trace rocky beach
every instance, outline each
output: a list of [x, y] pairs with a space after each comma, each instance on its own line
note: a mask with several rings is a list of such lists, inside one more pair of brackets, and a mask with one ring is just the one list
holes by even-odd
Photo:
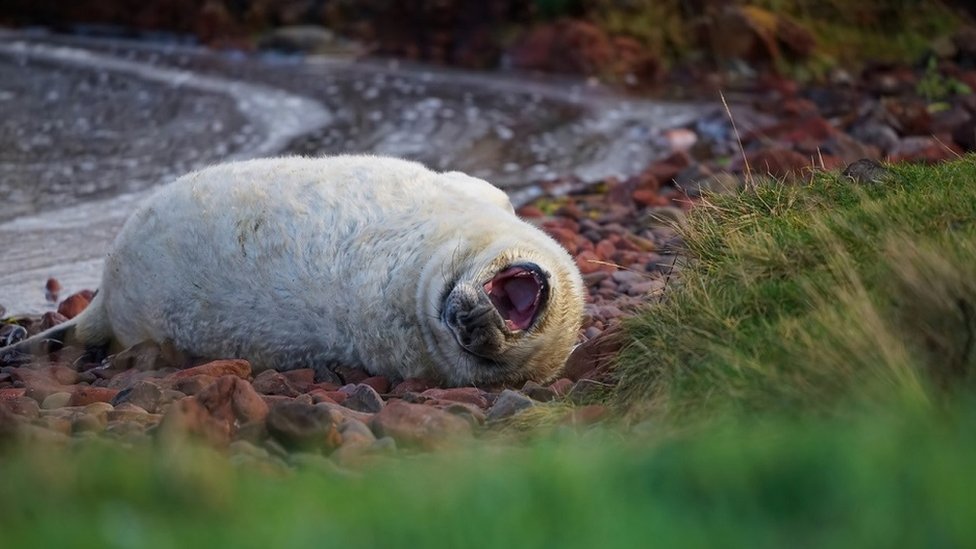
[[[435, 104], [420, 96], [401, 109], [421, 119], [463, 115], [466, 100], [483, 126], [464, 147], [416, 155], [442, 169], [458, 166], [492, 180], [495, 175], [516, 200], [518, 214], [548, 231], [575, 259], [589, 291], [580, 344], [558, 378], [516, 387], [438, 387], [423, 379], [394, 380], [339, 366], [331, 378], [317, 378], [311, 370], [253, 372], [248, 362], [232, 359], [190, 364], [171, 349], [145, 343], [109, 357], [68, 348], [46, 357], [0, 356], [0, 434], [74, 445], [98, 437], [132, 445], [190, 437], [227, 450], [238, 459], [290, 463], [327, 457], [340, 467], [354, 467], [399, 449], [430, 451], [468, 438], [496, 436], [524, 409], [546, 407], [546, 424], [581, 428], [614, 415], [598, 397], [613, 388], [612, 358], [623, 344], [618, 325], [637, 311], [667, 299], [688, 259], [679, 236], [685, 217], [712, 194], [741, 192], [757, 185], [802, 185], [815, 171], [845, 171], [853, 178], [870, 179], [881, 163], [938, 163], [976, 151], [976, 28], [967, 27], [935, 45], [924, 59], [914, 63], [868, 65], [858, 72], [835, 68], [822, 83], [802, 83], [774, 71], [761, 72], [747, 83], [720, 85], [716, 78], [698, 79], [693, 101], [659, 111], [621, 97], [622, 108], [614, 110], [614, 91], [581, 101], [548, 98], [551, 87], [533, 87], [470, 102], [464, 90]], [[179, 93], [146, 91], [168, 72], [126, 80], [125, 96], [145, 96], [150, 106], [196, 122], [203, 111], [220, 120], [221, 128], [202, 128], [220, 136], [219, 146], [200, 146], [201, 140], [137, 141], [129, 144], [150, 159], [125, 166], [83, 194], [61, 190], [61, 182], [104, 166], [119, 138], [80, 140], [68, 176], [54, 174], [38, 196], [6, 200], [7, 238], [16, 238], [18, 218], [49, 211], [59, 192], [81, 205], [90, 196], [101, 198], [124, 189], [141, 192], [177, 171], [242, 154], [322, 154], [354, 148], [411, 155], [413, 145], [390, 141], [383, 122], [395, 116], [367, 105], [360, 111], [325, 110], [268, 133], [275, 121], [249, 115], [248, 106], [228, 101], [226, 87], [251, 86], [235, 93], [285, 103], [329, 92], [329, 86], [351, 86], [359, 95], [385, 97], [398, 87], [422, 86], [425, 79], [386, 77], [383, 85], [370, 87], [380, 69], [346, 83], [327, 81], [310, 93], [300, 76], [311, 61], [291, 60], [262, 71], [260, 65], [170, 51], [127, 47], [119, 42], [80, 43], [68, 38], [27, 38], [21, 52], [0, 56], [0, 63], [54, 63], [58, 46], [75, 48], [124, 63], [93, 74], [130, 73], [147, 58], [155, 58], [160, 71], [188, 71], [199, 92], [189, 100]], [[33, 270], [30, 283], [18, 278], [18, 293], [28, 284], [50, 304], [0, 291], [0, 302], [9, 304], [0, 327], [0, 342], [12, 343], [77, 315], [92, 298], [91, 273], [66, 282], [45, 267]], [[53, 153], [40, 136], [22, 135], [12, 128], [31, 126], [8, 117], [7, 141], [19, 143], [19, 157], [9, 150], [0, 164], [7, 189], [20, 188], [17, 177], [44, 181], [47, 171], [20, 171], [24, 157], [41, 163]], [[425, 135], [458, 143], [454, 124], [432, 122]], [[15, 116], [17, 99], [25, 90], [3, 91], [1, 108]], [[90, 88], [92, 75], [59, 75], [75, 81], [73, 95]], [[93, 233], [109, 236], [124, 213], [114, 212], [116, 225], [93, 223]], [[539, 127], [506, 123], [520, 111], [539, 122]], [[609, 130], [586, 133], [579, 129], [595, 121], [611, 121]], [[550, 120], [568, 117], [579, 124], [543, 130]], [[538, 143], [531, 158], [512, 151], [522, 143]], [[467, 151], [491, 149], [475, 163], [464, 165]], [[536, 98], [535, 103], [502, 105], [508, 97]], [[111, 125], [112, 108], [105, 109], [97, 125]], [[125, 141], [137, 130], [115, 125]], [[432, 71], [428, 80], [451, 79], [451, 74]], [[15, 256], [4, 256], [5, 270], [16, 269]], [[668, 124], [657, 128], [653, 113], [660, 112]], [[87, 135], [84, 126], [55, 130]], [[60, 106], [77, 124], [78, 110]], [[55, 238], [42, 230], [24, 238]], [[156, 147], [175, 157], [160, 160]], [[298, 104], [297, 112], [309, 113], [310, 104]], [[84, 225], [61, 229], [84, 232]], [[30, 47], [44, 54], [30, 58]], [[588, 94], [585, 82], [575, 93]]]

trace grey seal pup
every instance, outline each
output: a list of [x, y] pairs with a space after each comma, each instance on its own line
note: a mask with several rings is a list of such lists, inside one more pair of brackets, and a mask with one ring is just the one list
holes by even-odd
[[77, 345], [127, 347], [146, 340], [174, 345], [178, 350], [197, 358], [245, 358], [257, 369], [331, 368], [339, 364], [362, 367], [371, 373], [395, 378], [428, 377], [449, 385], [510, 383], [548, 378], [564, 364], [576, 341], [583, 314], [583, 285], [579, 271], [567, 252], [544, 232], [517, 217], [506, 195], [490, 183], [458, 172], [437, 173], [415, 162], [376, 156], [339, 156], [322, 158], [286, 157], [227, 163], [192, 172], [157, 190], [126, 222], [105, 261], [100, 288], [91, 304], [77, 317], [12, 347], [17, 350], [37, 349], [37, 342], [54, 340]]

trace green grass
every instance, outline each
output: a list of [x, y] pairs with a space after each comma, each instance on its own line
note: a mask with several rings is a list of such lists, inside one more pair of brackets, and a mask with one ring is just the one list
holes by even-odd
[[730, 547], [820, 547], [967, 546], [976, 538], [976, 478], [970, 471], [976, 456], [972, 405], [934, 415], [916, 412], [851, 421], [767, 421], [728, 424], [652, 442], [644, 438], [625, 441], [613, 430], [551, 436], [522, 448], [502, 448], [488, 444], [456, 452], [393, 461], [352, 477], [315, 469], [279, 474], [247, 466], [233, 466], [222, 456], [204, 451], [84, 450], [8, 455], [2, 460], [4, 480], [0, 485], [0, 544], [6, 547], [376, 547], [644, 547], [707, 546]]
[[805, 186], [768, 185], [731, 197], [715, 196], [694, 214], [685, 235], [694, 264], [668, 303], [649, 310], [628, 324], [635, 339], [618, 367], [620, 398], [654, 414], [676, 420], [729, 412], [793, 414], [828, 413], [841, 402], [880, 406], [900, 399], [937, 400], [943, 392], [968, 385], [976, 358], [976, 189], [976, 157], [936, 167], [898, 166], [887, 183], [866, 188], [838, 175], [824, 175]]
[[976, 266], [976, 156], [938, 167], [897, 167], [887, 184], [866, 188], [826, 175], [805, 186], [770, 185], [736, 196], [712, 198], [692, 216], [686, 233], [693, 260], [665, 303], [651, 307], [628, 326], [633, 341], [615, 370], [621, 381], [615, 402], [624, 413], [620, 421], [588, 430], [551, 427], [530, 438], [522, 431], [494, 436], [452, 451], [387, 458], [351, 474], [328, 467], [286, 469], [267, 463], [243, 462], [205, 449], [162, 446], [129, 448], [84, 442], [67, 447], [0, 443], [0, 547], [442, 547], [785, 547], [959, 547], [976, 545], [976, 397], [971, 389]]

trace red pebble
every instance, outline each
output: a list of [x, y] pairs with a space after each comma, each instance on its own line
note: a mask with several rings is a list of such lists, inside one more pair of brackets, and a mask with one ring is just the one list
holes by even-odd
[[388, 392], [391, 385], [389, 379], [383, 376], [373, 376], [363, 380], [361, 383], [365, 384], [374, 389], [377, 393], [384, 394]]
[[88, 386], [78, 386], [72, 391], [72, 395], [67, 406], [85, 406], [97, 402], [111, 402], [120, 390], [106, 387]]
[[56, 278], [49, 278], [45, 285], [45, 295], [47, 300], [51, 302], [56, 302], [58, 299], [58, 295], [62, 288], [59, 282]]
[[57, 312], [67, 318], [70, 319], [78, 315], [87, 307], [91, 300], [91, 297], [83, 292], [78, 292], [68, 297], [59, 304]]

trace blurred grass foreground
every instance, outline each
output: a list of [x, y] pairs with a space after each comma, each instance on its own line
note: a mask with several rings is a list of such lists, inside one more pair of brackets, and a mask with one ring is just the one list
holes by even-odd
[[341, 470], [319, 456], [291, 456], [290, 463], [227, 453], [171, 441], [130, 448], [93, 437], [44, 442], [0, 429], [0, 545], [7, 547], [419, 547], [504, 546], [586, 547], [685, 546], [959, 547], [976, 545], [976, 402], [972, 389], [976, 331], [976, 155], [943, 165], [878, 167], [852, 176], [821, 174], [805, 185], [757, 181], [736, 195], [707, 197], [684, 229], [690, 260], [668, 297], [628, 323], [628, 344], [617, 365], [618, 391], [603, 398], [618, 411], [617, 420], [592, 427], [540, 427], [542, 414], [512, 422], [537, 423], [529, 435], [513, 429], [438, 453], [386, 455], [359, 470]]

